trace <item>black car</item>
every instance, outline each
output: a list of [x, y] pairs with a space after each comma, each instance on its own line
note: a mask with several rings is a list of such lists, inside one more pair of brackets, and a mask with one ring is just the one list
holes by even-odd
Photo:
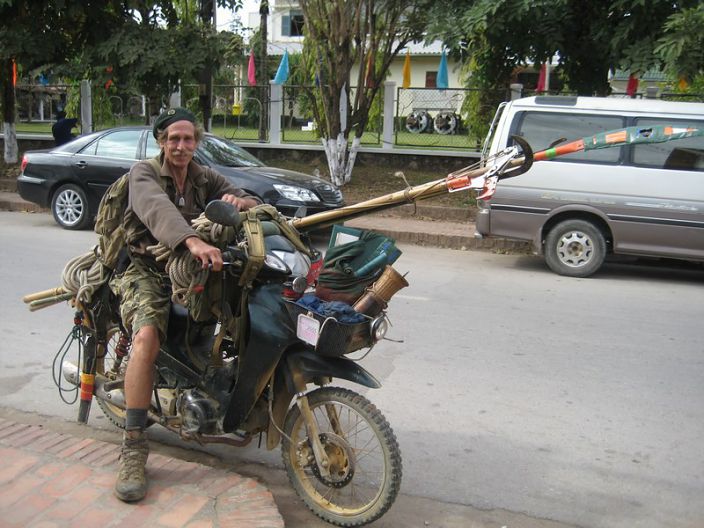
[[[149, 127], [120, 127], [85, 135], [54, 149], [27, 151], [22, 159], [22, 171], [17, 181], [19, 194], [25, 200], [50, 208], [57, 223], [67, 229], [83, 229], [92, 224], [101, 198], [110, 184], [129, 170], [136, 161], [156, 156], [161, 151]], [[212, 168], [227, 178], [236, 186], [274, 206], [285, 215], [292, 216], [301, 206], [305, 206], [307, 214], [338, 208], [344, 204], [341, 191], [332, 184], [314, 176], [288, 170], [265, 166], [262, 162], [229, 140], [207, 133], [195, 153], [194, 160], [198, 163]]]

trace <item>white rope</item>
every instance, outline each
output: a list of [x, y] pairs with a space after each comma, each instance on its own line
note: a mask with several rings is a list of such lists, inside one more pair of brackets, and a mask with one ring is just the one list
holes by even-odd
[[[172, 285], [172, 301], [187, 306], [190, 297], [198, 287], [203, 287], [209, 275], [209, 269], [203, 269], [201, 263], [188, 252], [175, 253], [164, 244], [160, 243], [146, 249], [159, 261], [166, 261], [166, 271], [169, 275]], [[191, 223], [198, 236], [203, 240], [219, 247], [223, 246], [234, 238], [235, 228], [214, 223], [201, 214], [198, 218], [194, 219]]]
[[68, 292], [74, 293], [78, 301], [85, 304], [89, 303], [94, 293], [100, 286], [106, 282], [109, 276], [108, 271], [100, 262], [96, 256], [95, 248], [91, 251], [73, 258], [65, 266], [62, 273], [62, 287]]

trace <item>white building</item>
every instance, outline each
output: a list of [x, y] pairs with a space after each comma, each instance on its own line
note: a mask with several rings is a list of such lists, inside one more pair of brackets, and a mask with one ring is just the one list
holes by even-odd
[[[269, 15], [267, 20], [268, 54], [273, 56], [282, 55], [284, 50], [288, 50], [289, 54], [300, 53], [303, 45], [303, 32], [304, 20], [303, 13], [297, 0], [269, 0]], [[411, 56], [411, 88], [434, 88], [441, 57], [442, 47], [440, 42], [433, 42], [432, 44], [412, 43], [407, 47]], [[390, 68], [387, 80], [395, 82], [397, 86], [401, 86], [403, 79], [403, 68], [406, 52], [405, 48], [395, 59]], [[459, 68], [455, 61], [448, 57], [448, 88], [458, 88], [462, 87]], [[257, 3], [256, 10], [245, 13], [242, 18], [244, 26], [254, 31], [259, 28], [261, 18], [258, 10], [259, 4]], [[351, 75], [352, 80], [357, 78], [357, 68], [353, 68]]]

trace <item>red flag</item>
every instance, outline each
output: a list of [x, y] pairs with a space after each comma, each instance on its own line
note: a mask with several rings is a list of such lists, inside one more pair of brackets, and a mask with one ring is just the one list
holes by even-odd
[[542, 92], [546, 91], [547, 64], [542, 64], [540, 70], [537, 84], [536, 88], [536, 92]]
[[13, 87], [16, 86], [17, 80], [17, 65], [14, 59], [12, 59], [12, 83]]
[[626, 90], [626, 94], [630, 97], [635, 97], [638, 88], [639, 80], [635, 76], [631, 74], [628, 79]]
[[254, 52], [252, 49], [250, 56], [248, 66], [248, 82], [250, 86], [256, 85], [256, 78], [255, 63]]

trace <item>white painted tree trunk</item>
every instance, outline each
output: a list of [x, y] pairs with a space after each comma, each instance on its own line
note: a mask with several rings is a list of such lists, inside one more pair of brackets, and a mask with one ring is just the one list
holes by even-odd
[[357, 153], [361, 144], [360, 138], [355, 137], [349, 149], [343, 134], [341, 132], [336, 139], [322, 140], [326, 155], [332, 183], [339, 187], [343, 186], [350, 181]]
[[4, 144], [4, 160], [6, 164], [14, 164], [18, 162], [18, 148], [15, 123], [10, 123], [6, 122], [3, 124]]

